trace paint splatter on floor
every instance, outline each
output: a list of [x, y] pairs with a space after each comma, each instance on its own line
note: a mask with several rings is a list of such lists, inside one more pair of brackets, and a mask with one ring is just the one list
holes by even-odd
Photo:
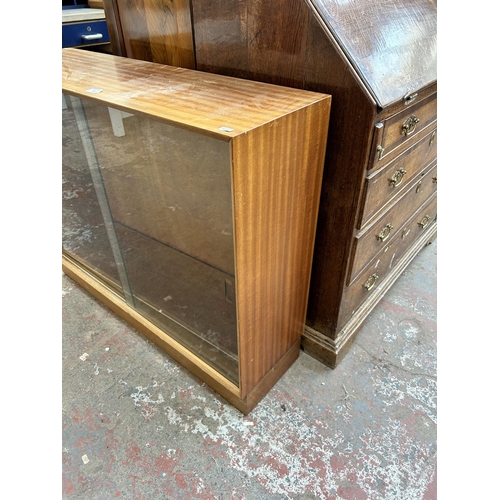
[[63, 276], [63, 499], [106, 499], [310, 499], [367, 500], [434, 500], [436, 496], [436, 441], [437, 401], [435, 260], [436, 244], [424, 249], [366, 321], [350, 352], [336, 370], [331, 370], [304, 353], [250, 415], [246, 417], [67, 278]]

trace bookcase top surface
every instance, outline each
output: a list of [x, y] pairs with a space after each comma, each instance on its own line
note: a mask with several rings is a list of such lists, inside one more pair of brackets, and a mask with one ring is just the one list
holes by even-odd
[[385, 107], [415, 90], [422, 88], [437, 81], [437, 0], [307, 0], [322, 20], [327, 33], [340, 47], [380, 106]]
[[226, 140], [230, 139], [278, 118], [322, 100], [331, 100], [329, 95], [214, 74], [100, 53], [71, 48], [62, 49], [62, 92], [92, 100], [127, 112], [143, 114], [168, 123]]

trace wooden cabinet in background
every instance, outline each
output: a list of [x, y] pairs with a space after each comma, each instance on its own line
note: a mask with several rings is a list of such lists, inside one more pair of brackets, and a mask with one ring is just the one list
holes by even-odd
[[422, 247], [436, 236], [437, 71], [436, 67], [437, 1], [430, 0], [104, 0], [114, 52], [123, 56], [194, 68], [198, 70], [327, 93], [333, 97], [306, 326], [302, 341], [304, 350], [333, 368], [346, 352], [362, 322]]
[[298, 357], [305, 320], [331, 99], [328, 95], [205, 73], [75, 49], [62, 49], [63, 94], [66, 102], [63, 112], [63, 268], [66, 273], [193, 372], [243, 412], [248, 413]]

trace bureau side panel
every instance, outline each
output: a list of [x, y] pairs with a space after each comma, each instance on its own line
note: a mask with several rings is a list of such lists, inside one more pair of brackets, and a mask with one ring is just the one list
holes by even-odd
[[293, 87], [302, 88], [309, 12], [304, 0], [192, 0], [194, 37], [196, 50], [197, 69]]
[[233, 139], [233, 194], [234, 202], [236, 279], [239, 340], [241, 397], [245, 397], [301, 337], [304, 326], [317, 216], [330, 104], [329, 97]]
[[355, 223], [376, 114], [376, 110], [359, 85], [351, 70], [345, 63], [324, 33], [317, 20], [310, 16], [307, 44], [307, 53], [304, 80], [306, 89], [324, 92], [332, 95], [332, 106], [321, 198], [306, 325], [329, 337], [335, 337], [337, 326], [337, 317], [341, 299], [345, 288], [346, 269], [350, 250], [353, 240]]
[[249, 78], [249, 56], [247, 48], [248, 42], [248, 2], [239, 0], [191, 0], [194, 37], [197, 69], [206, 72], [223, 74], [239, 78]]

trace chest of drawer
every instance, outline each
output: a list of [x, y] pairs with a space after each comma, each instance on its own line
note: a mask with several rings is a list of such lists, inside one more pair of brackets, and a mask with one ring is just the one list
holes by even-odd
[[346, 290], [339, 315], [340, 324], [344, 323], [381, 283], [384, 279], [399, 262], [413, 244], [430, 229], [437, 217], [437, 193], [428, 199], [400, 229], [392, 240], [385, 247], [383, 252], [375, 258]]
[[429, 130], [429, 126], [433, 125], [437, 118], [437, 94], [435, 93], [410, 106], [382, 121], [376, 124], [375, 131], [373, 139], [371, 160], [368, 168], [370, 170], [380, 168], [385, 163], [393, 159], [393, 157], [416, 142]]
[[352, 283], [368, 262], [372, 260], [377, 254], [385, 250], [385, 248], [402, 228], [406, 221], [412, 216], [425, 200], [429, 198], [437, 189], [437, 166], [435, 162], [423, 172], [408, 188], [399, 200], [378, 219], [355, 237], [353, 252], [348, 278], [348, 283]]
[[377, 216], [394, 198], [400, 194], [422, 169], [437, 157], [437, 130], [434, 129], [405, 151], [381, 169], [370, 174], [366, 179], [361, 207], [361, 214], [359, 218], [357, 228], [361, 229]]

